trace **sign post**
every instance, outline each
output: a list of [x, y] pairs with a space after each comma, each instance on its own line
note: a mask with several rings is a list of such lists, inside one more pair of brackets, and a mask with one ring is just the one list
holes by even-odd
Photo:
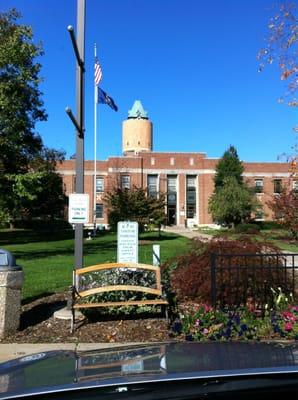
[[161, 263], [160, 258], [160, 245], [153, 245], [153, 265], [156, 266], [160, 266]]

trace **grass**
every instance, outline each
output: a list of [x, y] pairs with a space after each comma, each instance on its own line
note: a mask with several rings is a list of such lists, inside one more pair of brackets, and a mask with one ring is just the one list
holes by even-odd
[[[270, 242], [279, 248], [280, 250], [289, 252], [298, 253], [298, 242], [293, 240], [289, 232], [280, 228], [275, 229], [267, 229], [261, 230], [259, 234], [249, 234], [249, 236], [253, 238], [253, 237], [257, 240]], [[243, 234], [236, 233], [232, 230], [225, 229], [218, 230], [210, 228], [199, 228], [198, 231], [199, 232], [210, 235], [211, 237], [215, 237], [219, 235], [223, 235], [229, 238], [236, 239]]]
[[[0, 247], [12, 252], [15, 256], [17, 260], [17, 264], [23, 267], [24, 273], [23, 300], [27, 302], [32, 298], [58, 292], [65, 291], [72, 283], [72, 272], [74, 265], [74, 234], [73, 230], [54, 232], [36, 232], [29, 230], [0, 230]], [[139, 262], [143, 263], [152, 264], [152, 244], [160, 244], [161, 262], [163, 263], [168, 259], [188, 251], [190, 240], [175, 234], [165, 233], [159, 239], [157, 233], [143, 233], [140, 239], [144, 243], [139, 245]], [[88, 266], [101, 263], [110, 262], [116, 262], [117, 258], [117, 239], [116, 234], [110, 233], [106, 233], [100, 235], [91, 241], [84, 240], [84, 266]]]

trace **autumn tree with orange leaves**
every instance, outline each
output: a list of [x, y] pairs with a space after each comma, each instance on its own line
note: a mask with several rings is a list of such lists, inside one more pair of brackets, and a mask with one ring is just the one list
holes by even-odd
[[270, 209], [273, 211], [275, 219], [283, 226], [288, 230], [290, 230], [292, 237], [296, 240], [298, 240], [298, 193], [293, 189], [288, 188], [284, 187], [281, 193], [275, 196], [272, 200], [267, 203]]

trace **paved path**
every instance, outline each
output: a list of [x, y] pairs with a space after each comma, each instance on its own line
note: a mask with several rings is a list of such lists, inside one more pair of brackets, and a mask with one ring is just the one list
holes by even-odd
[[180, 234], [178, 235], [184, 236], [191, 239], [194, 238], [211, 239], [212, 237], [211, 235], [205, 234], [195, 230], [193, 230], [190, 228], [181, 227], [173, 226], [166, 226], [163, 231], [166, 232]]

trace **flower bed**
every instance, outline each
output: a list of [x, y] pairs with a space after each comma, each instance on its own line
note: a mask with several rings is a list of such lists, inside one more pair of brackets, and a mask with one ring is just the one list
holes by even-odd
[[191, 304], [184, 304], [179, 307], [179, 317], [172, 326], [173, 334], [178, 337], [191, 341], [211, 340], [215, 341], [236, 340], [246, 340], [277, 339], [298, 340], [298, 306], [291, 304], [284, 305], [281, 309], [271, 310], [267, 310], [262, 317], [260, 310], [253, 310], [246, 306], [233, 310], [225, 309], [221, 310], [210, 307], [208, 304]]

